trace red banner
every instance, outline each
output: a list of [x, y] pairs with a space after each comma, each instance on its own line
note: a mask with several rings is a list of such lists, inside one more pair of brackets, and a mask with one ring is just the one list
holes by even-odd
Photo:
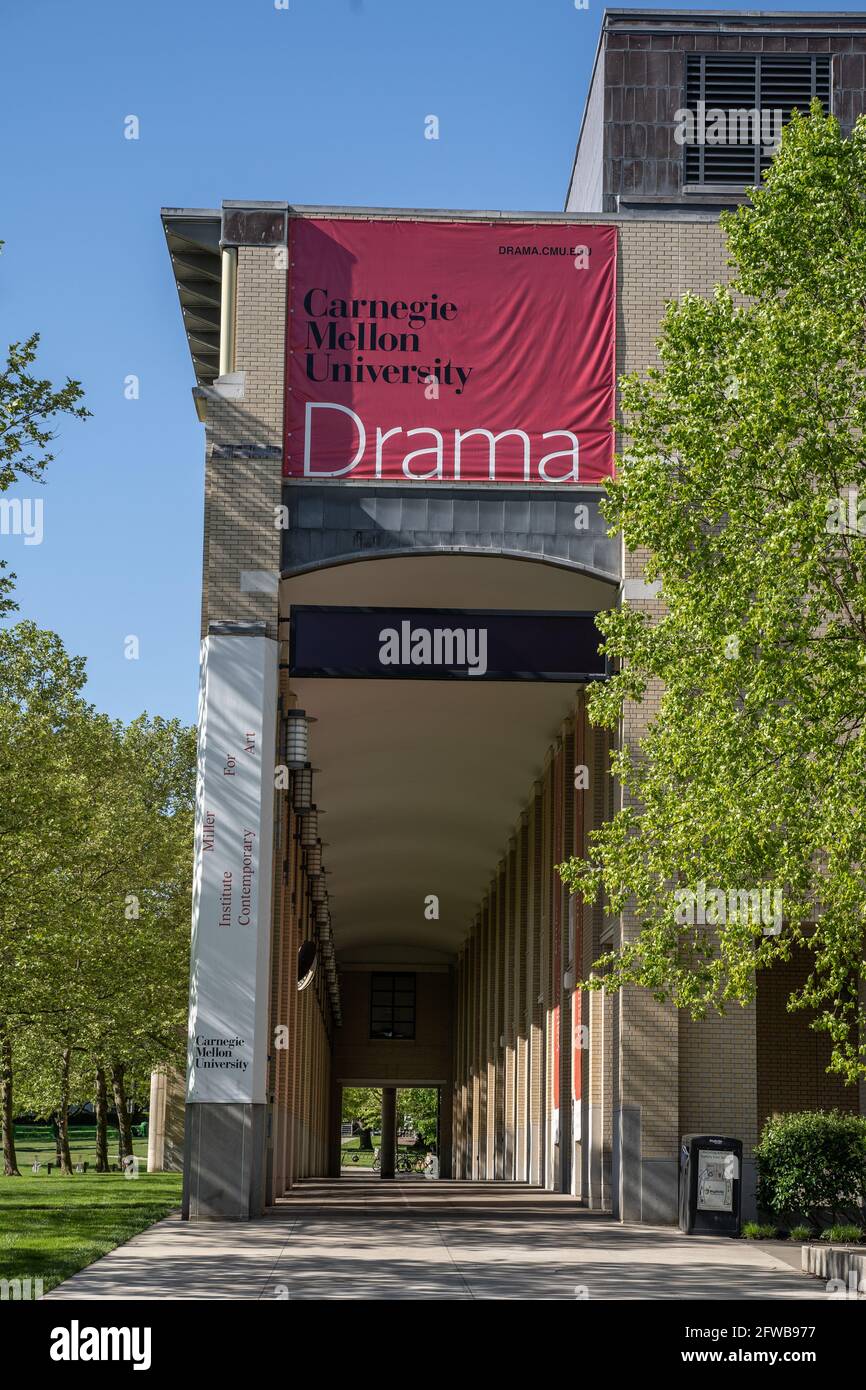
[[609, 226], [450, 223], [296, 218], [291, 222], [284, 473], [291, 478], [547, 484], [555, 487], [601, 482], [612, 474], [615, 371], [616, 228]]

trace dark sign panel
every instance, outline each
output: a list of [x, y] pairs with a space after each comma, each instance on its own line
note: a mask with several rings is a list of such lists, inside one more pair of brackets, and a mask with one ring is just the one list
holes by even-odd
[[606, 661], [598, 650], [601, 639], [592, 614], [515, 610], [397, 609], [373, 607], [293, 606], [291, 610], [289, 667], [294, 677], [582, 682], [606, 677]]

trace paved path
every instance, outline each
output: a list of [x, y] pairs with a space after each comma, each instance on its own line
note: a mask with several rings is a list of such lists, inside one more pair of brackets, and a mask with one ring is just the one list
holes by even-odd
[[386, 1184], [373, 1175], [353, 1175], [340, 1180], [304, 1182], [267, 1217], [255, 1223], [194, 1225], [169, 1217], [106, 1256], [47, 1295], [51, 1299], [483, 1299], [696, 1299], [700, 1300], [811, 1299], [826, 1297], [823, 1286], [753, 1243], [681, 1235], [671, 1228], [628, 1226], [583, 1211], [571, 1198], [514, 1185], [427, 1181], [420, 1177]]

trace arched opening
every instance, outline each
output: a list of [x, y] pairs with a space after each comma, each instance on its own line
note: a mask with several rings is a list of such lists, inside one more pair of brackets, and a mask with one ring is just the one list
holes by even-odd
[[[521, 869], [515, 836], [527, 837], [527, 810], [556, 754], [561, 785], [543, 849], [551, 865], [559, 852], [552, 833], [557, 819], [560, 844], [573, 827], [561, 804], [567, 798], [564, 756], [573, 760], [575, 711], [582, 710], [583, 686], [571, 680], [537, 678], [479, 680], [374, 678], [295, 674], [290, 650], [284, 697], [311, 719], [309, 751], [326, 892], [341, 993], [341, 1025], [332, 1038], [329, 1171], [340, 1174], [339, 1093], [348, 1086], [432, 1086], [441, 1091], [441, 1174], [531, 1179], [530, 1142], [529, 976], [520, 952], [531, 954], [530, 920], [553, 912], [554, 875], [545, 869], [544, 895], [529, 903], [527, 883], [534, 865], [528, 849]], [[495, 612], [510, 615], [591, 614], [616, 602], [616, 586], [575, 569], [509, 557], [442, 553], [346, 562], [288, 577], [281, 581], [281, 636], [288, 638], [294, 609], [326, 608]], [[488, 915], [485, 983], [467, 957], [467, 943], [483, 912]], [[480, 1109], [466, 1094], [467, 1072], [479, 1083], [482, 1066], [490, 1111], [491, 1143], [478, 1130]], [[536, 1090], [550, 1038], [536, 1038]], [[490, 907], [491, 886], [499, 872], [509, 877], [497, 903]], [[546, 949], [533, 968], [551, 978], [556, 965]], [[540, 1136], [536, 1133], [535, 1177], [544, 1179]], [[501, 1048], [511, 1060], [499, 1071], [493, 1055]], [[560, 901], [555, 917], [562, 930], [567, 912]]]

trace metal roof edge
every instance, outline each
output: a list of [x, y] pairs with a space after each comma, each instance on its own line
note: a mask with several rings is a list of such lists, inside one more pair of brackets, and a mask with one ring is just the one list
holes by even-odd
[[585, 126], [589, 102], [592, 92], [600, 57], [603, 50], [603, 44], [606, 27], [605, 22], [607, 11], [603, 15], [598, 37], [593, 65], [586, 93], [578, 136], [575, 148], [566, 196], [566, 208], [573, 183], [577, 160]]

